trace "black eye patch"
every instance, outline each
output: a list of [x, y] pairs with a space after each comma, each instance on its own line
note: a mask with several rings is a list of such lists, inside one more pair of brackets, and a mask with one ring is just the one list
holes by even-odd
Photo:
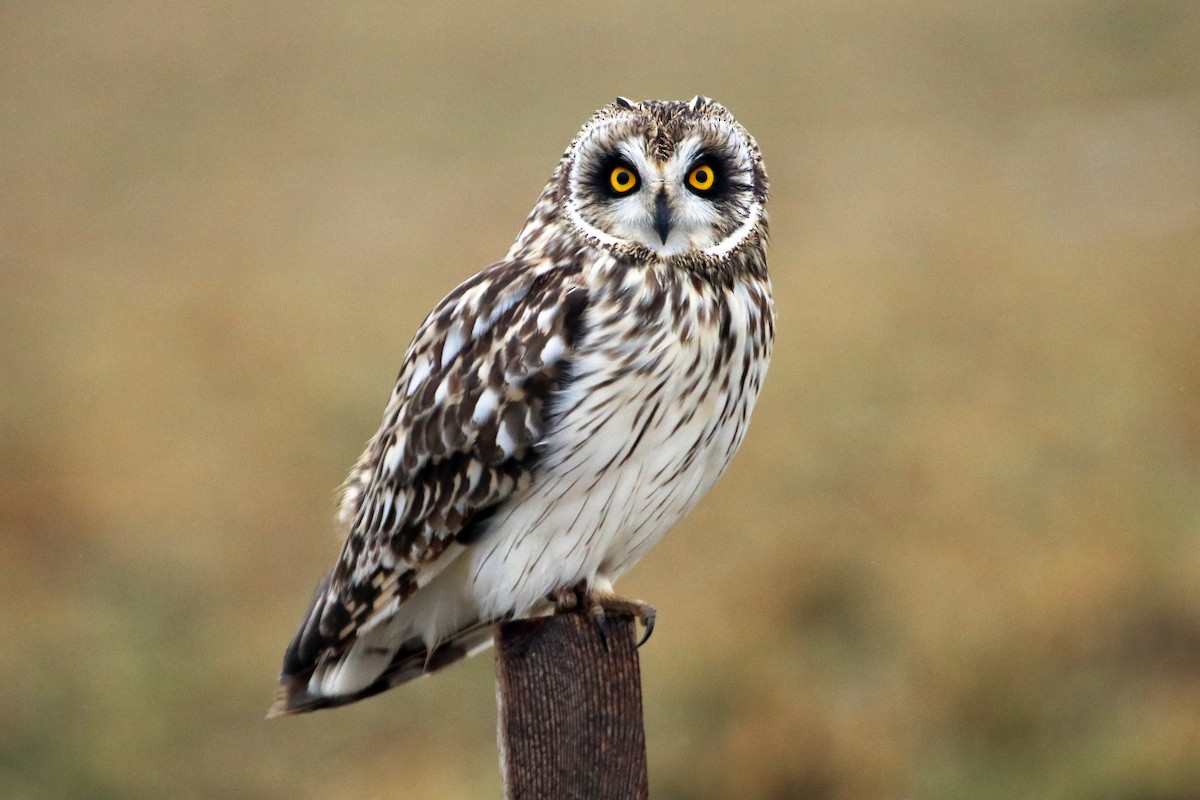
[[725, 199], [737, 192], [746, 188], [746, 184], [732, 177], [729, 163], [726, 159], [714, 153], [705, 151], [696, 155], [690, 163], [685, 174], [685, 184], [692, 193], [705, 198], [715, 200]]
[[637, 170], [628, 160], [616, 153], [612, 153], [598, 161], [596, 167], [589, 172], [587, 182], [605, 196], [614, 198], [627, 196], [637, 191], [641, 185], [641, 177]]

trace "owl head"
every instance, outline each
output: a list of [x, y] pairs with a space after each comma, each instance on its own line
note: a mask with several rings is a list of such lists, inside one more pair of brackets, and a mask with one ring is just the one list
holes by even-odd
[[765, 236], [768, 181], [756, 142], [723, 106], [699, 95], [689, 102], [633, 101], [621, 98], [594, 114], [568, 148], [557, 179], [560, 208], [577, 233], [601, 247], [662, 258], [728, 255], [750, 238]]

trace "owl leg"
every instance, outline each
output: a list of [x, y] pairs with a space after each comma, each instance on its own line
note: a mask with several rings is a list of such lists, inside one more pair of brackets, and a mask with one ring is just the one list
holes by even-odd
[[588, 590], [585, 582], [581, 581], [572, 586], [559, 589], [547, 596], [547, 600], [554, 603], [555, 613], [568, 613], [583, 607], [588, 596]]
[[568, 613], [585, 607], [594, 620], [603, 641], [607, 642], [607, 632], [606, 613], [628, 614], [641, 622], [645, 631], [636, 646], [640, 648], [650, 637], [653, 631], [656, 617], [656, 610], [651, 606], [643, 602], [619, 597], [613, 592], [611, 582], [598, 578], [595, 586], [589, 589], [586, 583], [582, 581], [570, 587], [558, 590], [546, 598], [555, 604], [555, 613]]
[[610, 612], [630, 615], [642, 623], [644, 631], [635, 647], [640, 648], [650, 637], [654, 628], [656, 616], [656, 610], [651, 606], [641, 601], [623, 598], [608, 594], [591, 593], [588, 597], [588, 608], [600, 631], [602, 639], [606, 637], [606, 614]]

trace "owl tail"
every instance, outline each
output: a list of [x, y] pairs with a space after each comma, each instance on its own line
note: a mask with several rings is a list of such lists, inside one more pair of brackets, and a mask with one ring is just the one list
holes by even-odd
[[490, 616], [481, 620], [479, 607], [461, 590], [466, 581], [455, 569], [466, 569], [463, 564], [440, 573], [397, 605], [358, 625], [343, 605], [338, 592], [330, 590], [332, 579], [327, 577], [317, 589], [308, 613], [284, 656], [280, 695], [268, 713], [270, 718], [348, 704], [425, 675], [432, 674], [490, 646], [498, 619]]
[[[477, 623], [462, 630], [430, 650], [421, 639], [415, 638], [408, 641], [392, 654], [382, 672], [367, 685], [349, 692], [327, 694], [321, 691], [313, 691], [313, 676], [318, 667], [318, 663], [291, 674], [285, 670], [280, 679], [282, 689], [267, 714], [267, 718], [286, 716], [345, 705], [377, 694], [411, 680], [435, 673], [491, 646], [494, 637], [495, 623]], [[321, 660], [327, 671], [346, 667], [348, 661], [359, 656], [359, 648], [352, 646], [340, 654], [328, 653]], [[371, 653], [368, 647], [368, 657], [385, 653]], [[323, 685], [329, 681], [319, 681]]]
[[353, 624], [336, 591], [330, 591], [331, 578], [327, 577], [316, 590], [308, 613], [285, 654], [280, 679], [281, 693], [267, 714], [270, 718], [348, 704], [442, 669], [488, 647], [492, 642], [496, 620], [481, 621], [476, 607], [464, 601], [456, 580], [432, 580], [394, 609], [361, 625]]

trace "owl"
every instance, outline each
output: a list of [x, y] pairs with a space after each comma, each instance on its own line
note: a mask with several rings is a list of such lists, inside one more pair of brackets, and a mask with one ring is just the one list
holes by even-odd
[[570, 143], [508, 254], [451, 291], [426, 318], [409, 346], [381, 422], [343, 487], [338, 516], [345, 537], [339, 560], [318, 586], [309, 610], [285, 655], [273, 717], [350, 703], [443, 668], [490, 644], [497, 622], [585, 604], [602, 620], [604, 608], [631, 610], [652, 626], [653, 609], [615, 596], [612, 585], [714, 486], [742, 442], [769, 363], [776, 320], [766, 262], [768, 181], [757, 143], [723, 106], [703, 96], [684, 102], [618, 100], [595, 113]]

